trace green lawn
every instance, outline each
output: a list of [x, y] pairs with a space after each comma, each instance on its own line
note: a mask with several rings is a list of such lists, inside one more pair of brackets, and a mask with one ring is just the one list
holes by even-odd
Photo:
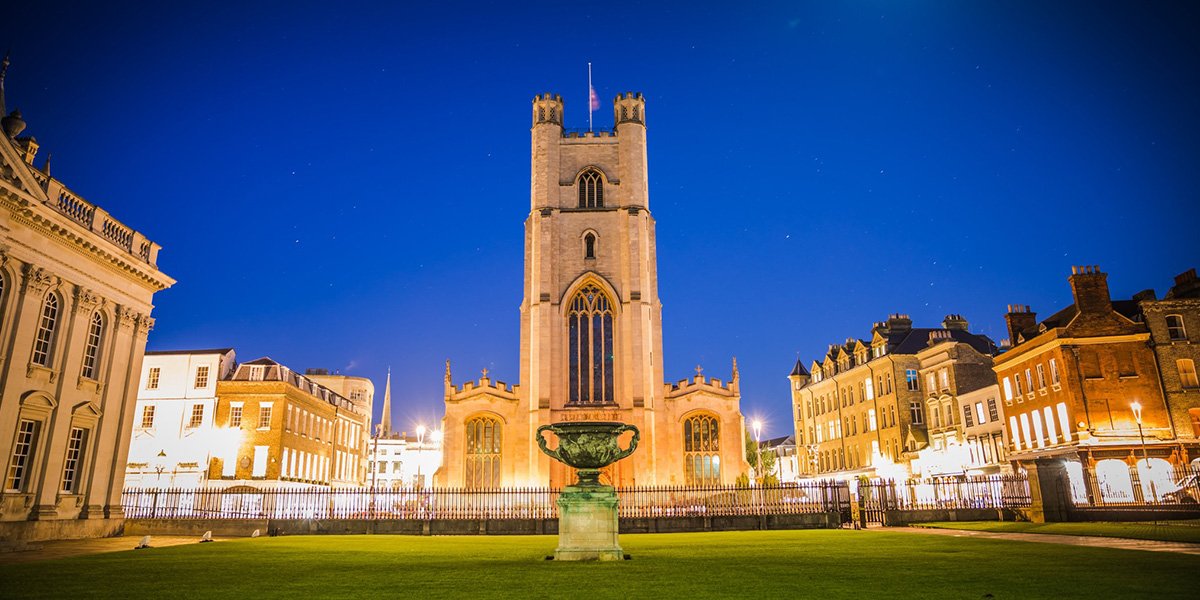
[[1060, 523], [996, 522], [943, 522], [923, 524], [919, 526], [949, 529], [995, 532], [1016, 532], [1063, 535], [1074, 535], [1200, 543], [1200, 521], [1196, 520], [1182, 521], [1138, 522], [1082, 522]]
[[873, 531], [815, 530], [676, 534], [624, 535], [621, 543], [634, 560], [614, 563], [557, 563], [542, 560], [557, 544], [553, 536], [500, 537], [308, 536], [248, 539], [95, 555], [79, 558], [0, 566], [4, 598], [289, 598], [295, 600], [336, 597], [475, 598], [699, 598], [710, 597], [791, 598], [951, 598], [955, 599], [1144, 598], [1150, 589], [1156, 598], [1194, 598], [1200, 581], [1200, 556]]

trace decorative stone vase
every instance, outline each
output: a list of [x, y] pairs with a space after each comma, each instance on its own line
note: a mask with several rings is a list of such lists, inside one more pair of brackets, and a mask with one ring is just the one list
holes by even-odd
[[[613, 486], [599, 484], [600, 469], [634, 453], [640, 439], [640, 433], [635, 426], [616, 422], [584, 422], [557, 423], [538, 427], [536, 438], [540, 448], [545, 454], [577, 470], [578, 482], [562, 490], [557, 501], [559, 512], [559, 544], [553, 559], [567, 561], [596, 560], [620, 560], [625, 557], [618, 541], [618, 510], [619, 499]], [[620, 449], [617, 438], [628, 430], [634, 434], [628, 448]], [[550, 450], [543, 434], [549, 430], [558, 437], [558, 448]]]
[[[635, 451], [640, 440], [640, 432], [635, 426], [617, 422], [580, 421], [556, 423], [539, 427], [536, 433], [536, 438], [540, 448], [545, 454], [577, 470], [578, 478], [577, 486], [586, 487], [598, 486], [601, 469], [630, 455]], [[635, 433], [627, 449], [619, 449], [618, 437], [627, 430]], [[549, 449], [544, 434], [545, 430], [555, 434], [559, 441], [557, 449], [553, 450]]]

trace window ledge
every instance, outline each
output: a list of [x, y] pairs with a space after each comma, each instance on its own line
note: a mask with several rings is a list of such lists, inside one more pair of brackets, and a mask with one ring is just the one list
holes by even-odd
[[33, 378], [37, 375], [45, 375], [50, 383], [56, 382], [58, 375], [58, 371], [52, 368], [30, 362], [27, 366], [26, 378]]
[[78, 379], [77, 384], [77, 390], [89, 390], [98, 394], [102, 392], [104, 384], [101, 381], [84, 376], [81, 375]]

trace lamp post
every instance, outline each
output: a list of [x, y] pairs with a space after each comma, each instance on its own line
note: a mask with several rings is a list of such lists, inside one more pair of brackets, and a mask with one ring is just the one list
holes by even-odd
[[759, 484], [761, 485], [763, 481], [762, 471], [761, 448], [761, 432], [762, 424], [760, 420], [755, 419], [752, 424], [756, 445], [756, 451], [755, 455], [756, 459], [756, 463], [755, 470], [759, 480]]
[[379, 466], [378, 442], [384, 427], [383, 423], [379, 423], [375, 425], [372, 455], [372, 460], [368, 462], [371, 467], [371, 486], [370, 513], [373, 519], [376, 515], [376, 497], [377, 493], [376, 489], [377, 477]]
[[424, 437], [426, 430], [425, 426], [423, 424], [419, 424], [416, 429], [418, 439], [417, 450], [418, 454], [417, 461], [417, 484], [424, 488], [421, 471], [422, 466]]
[[1142, 407], [1139, 402], [1135, 401], [1130, 405], [1134, 415], [1135, 421], [1138, 427], [1140, 442], [1143, 452], [1143, 458], [1146, 468], [1146, 474], [1149, 479], [1150, 489], [1152, 498], [1155, 503], [1158, 499], [1153, 478], [1151, 472], [1151, 466], [1148, 459], [1148, 453], [1144, 435], [1142, 420]]

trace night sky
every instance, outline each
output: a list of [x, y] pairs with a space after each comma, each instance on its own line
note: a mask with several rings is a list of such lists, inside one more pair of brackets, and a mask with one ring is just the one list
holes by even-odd
[[1152, 287], [1164, 293], [1174, 275], [1199, 264], [1200, 14], [1194, 3], [928, 2], [696, 3], [386, 3], [400, 6], [286, 2], [250, 7], [147, 3], [79, 9], [48, 1], [11, 3], [0, 26], [0, 45], [12, 48], [7, 105], [20, 108], [59, 180], [164, 246], [158, 265], [179, 284], [157, 295], [151, 350], [235, 346], [242, 361], [268, 355], [294, 368], [323, 367], [374, 379], [380, 399], [388, 365], [393, 369], [395, 427], [408, 430], [441, 416], [443, 360], [452, 359], [458, 384], [485, 367], [501, 380], [517, 381], [524, 220], [528, 213], [530, 100], [539, 91], [564, 95], [569, 127], [586, 127], [586, 63], [591, 60], [601, 105], [596, 128], [612, 127], [611, 98], [623, 90], [643, 91], [647, 99], [651, 211], [656, 219], [666, 378], [683, 379], [700, 363], [708, 375], [727, 379], [734, 354], [742, 370], [743, 413], [765, 417], [769, 436], [791, 434], [787, 375], [798, 356], [808, 362], [848, 336], [867, 337], [871, 323], [903, 311], [919, 326], [935, 326], [947, 312], [964, 314], [974, 330], [1001, 339], [1005, 304], [1022, 302], [1045, 316], [1071, 302], [1066, 279], [1072, 264], [1101, 265], [1116, 296]]

